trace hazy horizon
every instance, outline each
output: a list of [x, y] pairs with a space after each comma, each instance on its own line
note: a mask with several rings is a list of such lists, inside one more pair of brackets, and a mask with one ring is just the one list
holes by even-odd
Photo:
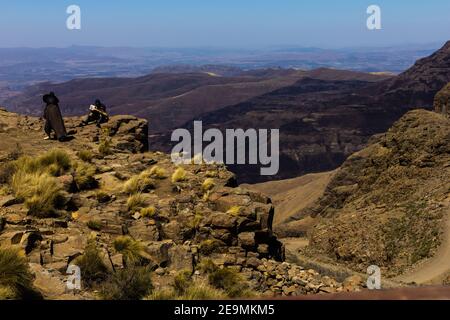
[[[19, 2], [1, 3], [3, 17], [0, 21], [0, 32], [1, 46], [5, 48], [30, 47], [34, 48], [49, 47], [68, 47], [74, 45], [108, 47], [169, 48], [196, 48], [200, 47], [245, 48], [284, 46], [294, 46], [328, 48], [332, 49], [355, 47], [389, 47], [399, 44], [418, 43], [442, 43], [449, 39], [450, 21], [448, 14], [450, 10], [450, 2], [445, 0], [413, 1], [402, 3], [383, 0], [376, 1], [352, 0], [342, 3], [326, 0], [318, 0], [313, 3], [301, 3], [296, 0], [285, 0], [281, 3], [275, 0], [243, 1], [233, 0], [214, 2], [204, 0], [134, 1], [132, 5], [108, 2], [104, 0], [94, 2], [85, 0], [60, 1], [56, 4], [49, 0], [38, 1], [23, 0]], [[367, 7], [373, 3], [381, 7], [382, 30], [368, 30], [366, 26], [367, 14]], [[65, 11], [69, 5], [78, 5], [81, 9], [81, 30], [67, 30], [66, 21], [69, 16]]]
[[105, 45], [78, 44], [46, 46], [4, 46], [0, 45], [0, 49], [67, 49], [72, 47], [89, 48], [114, 48], [121, 49], [119, 48], [142, 49], [172, 49], [176, 50], [191, 49], [230, 50], [266, 50], [289, 49], [310, 49], [333, 50], [348, 50], [369, 49], [404, 48], [416, 47], [427, 48], [435, 48], [443, 46], [446, 42], [450, 41], [450, 36], [447, 40], [428, 42], [409, 42], [387, 45], [375, 45], [371, 46], [367, 45], [355, 46], [338, 46], [334, 47], [320, 46], [312, 46], [297, 44], [289, 44], [250, 46], [218, 46], [220, 45], [212, 46], [201, 45], [193, 46], [149, 46]]

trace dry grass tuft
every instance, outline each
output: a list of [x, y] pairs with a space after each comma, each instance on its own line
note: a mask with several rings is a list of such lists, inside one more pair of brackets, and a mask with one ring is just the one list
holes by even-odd
[[210, 178], [206, 178], [208, 179], [205, 179], [202, 185], [202, 191], [205, 193], [213, 189], [215, 186], [216, 185], [214, 179]]
[[179, 167], [178, 167], [172, 175], [172, 176], [171, 180], [173, 184], [174, 183], [187, 180], [186, 179], [186, 172], [183, 168]]
[[18, 249], [12, 248], [0, 248], [0, 300], [5, 299], [24, 299], [36, 295], [33, 288], [33, 277], [29, 269], [27, 261], [23, 253], [21, 253]]
[[127, 207], [130, 212], [133, 212], [138, 211], [146, 206], [146, 202], [144, 196], [140, 193], [135, 193], [137, 194], [132, 194], [127, 200]]
[[95, 176], [96, 172], [96, 166], [83, 162], [78, 162], [75, 166], [74, 176], [74, 180], [78, 189], [81, 190], [89, 190], [94, 189], [98, 187], [98, 183], [94, 176]]

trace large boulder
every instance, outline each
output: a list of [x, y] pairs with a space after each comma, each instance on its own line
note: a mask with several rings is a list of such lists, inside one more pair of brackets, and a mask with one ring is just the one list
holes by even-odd
[[127, 115], [118, 115], [110, 118], [109, 122], [104, 127], [109, 130], [109, 134], [113, 139], [113, 146], [121, 151], [127, 151], [133, 153], [145, 152], [148, 151], [148, 123], [146, 120]]

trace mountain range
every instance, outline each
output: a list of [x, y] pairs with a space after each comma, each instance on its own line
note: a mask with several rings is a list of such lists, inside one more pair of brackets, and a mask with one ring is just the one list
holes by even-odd
[[109, 78], [77, 79], [62, 83], [44, 83], [26, 88], [22, 93], [4, 100], [4, 104], [10, 110], [27, 114], [39, 115], [42, 109], [41, 94], [53, 90], [60, 98], [63, 112], [68, 115], [79, 115], [87, 112], [87, 108], [94, 99], [99, 98], [107, 104], [112, 114], [133, 114], [149, 120], [150, 147], [154, 150], [171, 151], [170, 133], [177, 128], [191, 128], [193, 120], [202, 120], [204, 129], [214, 127], [223, 130], [227, 128], [279, 128], [281, 144], [280, 155], [280, 170], [276, 176], [261, 177], [257, 166], [230, 166], [230, 170], [237, 173], [240, 181], [245, 182], [291, 178], [307, 173], [324, 171], [336, 168], [352, 153], [363, 148], [371, 136], [385, 131], [408, 110], [419, 107], [431, 109], [435, 93], [450, 81], [450, 41], [430, 56], [419, 60], [410, 68], [397, 76], [384, 73], [367, 73], [323, 68], [306, 71], [290, 69], [269, 69], [239, 72], [232, 68], [219, 68], [212, 66], [200, 68], [163, 68], [153, 74], [136, 78]]

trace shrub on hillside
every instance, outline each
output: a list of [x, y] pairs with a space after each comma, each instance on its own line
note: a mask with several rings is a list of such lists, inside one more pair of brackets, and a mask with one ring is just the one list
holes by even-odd
[[245, 282], [242, 278], [237, 271], [228, 268], [218, 269], [209, 273], [208, 278], [209, 284], [216, 288], [223, 290], [230, 298], [247, 297], [252, 295], [248, 288]]
[[227, 298], [225, 293], [221, 290], [215, 288], [202, 280], [193, 278], [190, 271], [186, 270], [182, 270], [176, 274], [169, 288], [165, 288], [161, 290], [155, 291], [145, 299], [152, 300], [206, 300], [223, 299]]
[[86, 247], [83, 255], [74, 260], [72, 264], [78, 266], [82, 271], [82, 280], [85, 287], [91, 288], [97, 285], [106, 280], [108, 273], [108, 268], [104, 263], [102, 259], [94, 241], [90, 241]]
[[198, 265], [197, 268], [203, 273], [209, 274], [215, 272], [217, 269], [218, 271], [218, 266], [210, 259], [202, 259]]
[[183, 300], [222, 300], [227, 298], [226, 294], [222, 291], [217, 289], [206, 283], [202, 281], [194, 281], [185, 291], [185, 293], [178, 299]]
[[191, 284], [192, 280], [192, 275], [190, 271], [186, 270], [180, 270], [176, 275], [173, 280], [172, 286], [175, 291], [176, 294], [180, 296], [184, 294], [189, 285]]
[[153, 291], [150, 295], [145, 298], [148, 300], [222, 300], [227, 298], [226, 294], [222, 291], [215, 288], [201, 280], [193, 280], [185, 289], [182, 295], [177, 294], [173, 288], [164, 288], [157, 291]]
[[210, 255], [216, 251], [216, 250], [222, 246], [222, 242], [218, 240], [214, 239], [208, 239], [201, 241], [199, 245], [199, 251], [202, 255], [206, 255], [206, 256]]
[[69, 155], [65, 151], [57, 149], [53, 149], [38, 157], [37, 162], [39, 166], [46, 167], [53, 167], [53, 172], [50, 172], [54, 175], [60, 175], [62, 174], [71, 168], [71, 160]]
[[0, 299], [25, 299], [39, 296], [34, 290], [32, 285], [33, 283], [33, 277], [29, 269], [26, 258], [22, 255], [18, 249], [12, 248], [0, 248]]
[[150, 293], [153, 288], [151, 278], [151, 270], [146, 267], [140, 267], [132, 265], [124, 269], [121, 269], [110, 275], [107, 280], [102, 286], [101, 293], [102, 298], [109, 300], [137, 300], [141, 299]]
[[10, 181], [16, 170], [16, 169], [13, 162], [9, 162], [5, 163], [1, 163], [0, 166], [0, 184], [5, 184], [10, 183]]
[[107, 193], [105, 191], [99, 190], [96, 194], [97, 201], [100, 203], [106, 203], [110, 201], [111, 200], [111, 196]]

